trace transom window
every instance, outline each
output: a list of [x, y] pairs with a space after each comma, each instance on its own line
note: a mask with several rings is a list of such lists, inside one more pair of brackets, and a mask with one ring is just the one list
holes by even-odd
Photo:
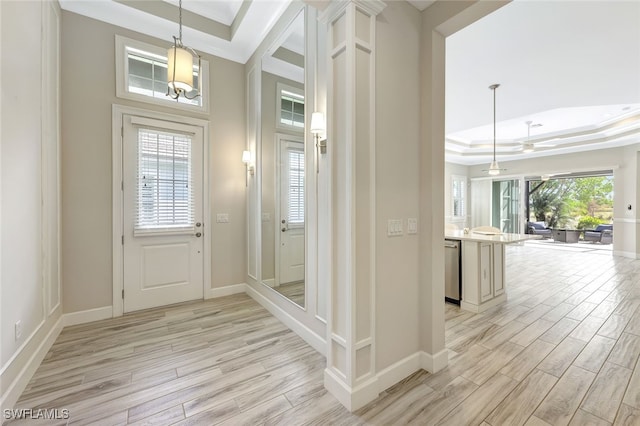
[[[144, 102], [160, 104], [181, 109], [192, 109], [208, 112], [208, 62], [203, 59], [201, 68], [202, 76], [202, 86], [201, 95], [191, 100], [181, 96], [177, 101], [167, 96], [167, 49], [118, 36], [116, 36], [116, 78], [117, 82], [116, 95], [123, 98], [133, 99]], [[194, 77], [194, 87], [198, 87], [199, 79], [197, 64], [195, 64], [193, 73]], [[189, 96], [196, 95], [194, 90]]]
[[137, 209], [137, 216], [135, 229], [144, 231], [173, 229], [192, 228], [194, 223], [194, 211], [193, 194], [191, 180], [191, 139], [188, 135], [167, 133], [141, 128], [138, 132]]
[[277, 83], [277, 108], [276, 123], [277, 127], [301, 131], [304, 129], [305, 116], [304, 95], [303, 90], [280, 83]]

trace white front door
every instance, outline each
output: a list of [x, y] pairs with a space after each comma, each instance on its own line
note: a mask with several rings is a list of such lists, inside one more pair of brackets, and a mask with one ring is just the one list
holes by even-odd
[[304, 145], [301, 139], [292, 137], [280, 139], [279, 150], [280, 166], [278, 170], [280, 184], [279, 189], [279, 196], [280, 230], [276, 250], [279, 256], [278, 262], [279, 266], [279, 277], [275, 285], [303, 281], [305, 273], [305, 210], [304, 201], [305, 197], [304, 190]]
[[128, 312], [203, 298], [204, 255], [203, 234], [203, 129], [199, 127], [129, 115], [125, 115], [123, 122], [123, 220], [124, 312]]

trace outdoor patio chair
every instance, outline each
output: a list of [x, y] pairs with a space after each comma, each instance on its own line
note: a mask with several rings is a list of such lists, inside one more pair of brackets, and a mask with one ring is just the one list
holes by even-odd
[[586, 230], [584, 233], [584, 241], [589, 241], [593, 243], [598, 242], [602, 244], [611, 244], [613, 239], [613, 225], [598, 225], [595, 230]]
[[546, 227], [545, 222], [527, 222], [527, 229], [529, 234], [537, 235], [541, 235], [545, 239], [552, 238], [552, 230]]

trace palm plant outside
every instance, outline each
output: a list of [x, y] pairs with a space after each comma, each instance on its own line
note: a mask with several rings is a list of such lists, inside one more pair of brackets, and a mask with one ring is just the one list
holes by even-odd
[[531, 194], [529, 199], [531, 216], [530, 220], [543, 221], [551, 228], [586, 229], [591, 229], [602, 223], [611, 223], [613, 216], [613, 176], [599, 176], [595, 177], [566, 178], [552, 179], [546, 181], [531, 181], [531, 188], [542, 184], [536, 191]]

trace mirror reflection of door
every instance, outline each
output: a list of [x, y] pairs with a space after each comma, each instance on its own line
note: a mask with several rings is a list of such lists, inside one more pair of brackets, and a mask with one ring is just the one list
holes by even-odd
[[305, 121], [311, 113], [306, 110], [305, 97], [305, 11], [303, 8], [263, 55], [261, 63], [260, 120], [260, 155], [258, 168], [261, 177], [260, 190], [261, 225], [260, 268], [260, 281], [266, 286], [304, 309], [305, 305], [305, 240], [304, 145]]
[[304, 187], [304, 147], [302, 141], [293, 140], [293, 138], [279, 138], [279, 175], [276, 180], [281, 183], [278, 195], [279, 201], [280, 225], [276, 246], [277, 265], [276, 278], [276, 288], [285, 285], [290, 285], [289, 290], [294, 294], [304, 294], [302, 290], [292, 288], [294, 284], [304, 285], [304, 236], [305, 232]]

